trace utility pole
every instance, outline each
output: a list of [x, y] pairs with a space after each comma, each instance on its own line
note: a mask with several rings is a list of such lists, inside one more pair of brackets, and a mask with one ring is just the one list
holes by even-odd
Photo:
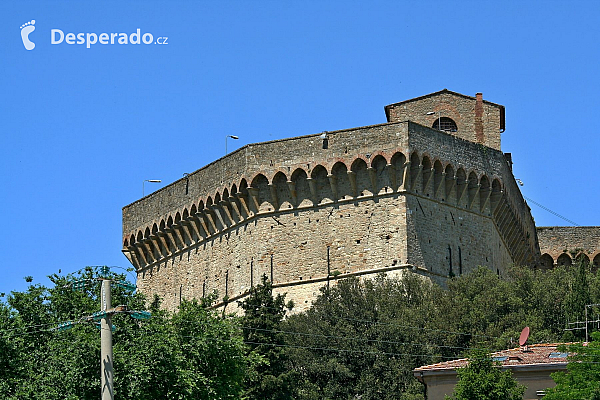
[[98, 277], [90, 279], [84, 279], [76, 281], [66, 286], [71, 286], [73, 290], [84, 290], [87, 284], [101, 282], [100, 307], [100, 311], [95, 312], [89, 316], [83, 317], [78, 321], [69, 321], [59, 324], [56, 329], [59, 331], [65, 331], [74, 327], [75, 324], [86, 322], [94, 323], [101, 331], [101, 360], [100, 364], [101, 378], [101, 400], [114, 400], [114, 389], [113, 380], [114, 376], [113, 361], [113, 355], [112, 332], [115, 328], [112, 324], [112, 315], [124, 313], [135, 319], [142, 320], [148, 320], [152, 315], [147, 311], [131, 310], [125, 305], [120, 305], [112, 308], [111, 287], [112, 281], [117, 286], [131, 292], [137, 290], [135, 285], [123, 280], [116, 280], [111, 277], [110, 268], [106, 266], [102, 266]]
[[[589, 339], [588, 334], [588, 308], [598, 306], [600, 306], [600, 304], [590, 304], [585, 306], [585, 331], [586, 341], [587, 343]], [[592, 322], [599, 322], [599, 320], [595, 320], [597, 321], [589, 321]]]
[[113, 375], [114, 377], [113, 362], [112, 333], [111, 313], [108, 311], [112, 308], [111, 301], [111, 280], [104, 276], [101, 280], [101, 309], [104, 313], [104, 316], [101, 320], [101, 386], [102, 400], [113, 400], [114, 398]]

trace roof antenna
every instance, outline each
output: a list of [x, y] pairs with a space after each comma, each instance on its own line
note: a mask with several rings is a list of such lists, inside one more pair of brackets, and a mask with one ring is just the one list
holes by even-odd
[[528, 347], [526, 343], [529, 337], [530, 332], [530, 328], [529, 327], [525, 327], [522, 331], [520, 335], [519, 342], [520, 347], [521, 345], [521, 350], [522, 352], [526, 352], [528, 351]]

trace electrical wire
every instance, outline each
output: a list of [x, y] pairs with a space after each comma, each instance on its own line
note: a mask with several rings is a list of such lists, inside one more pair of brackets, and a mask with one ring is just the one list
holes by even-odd
[[523, 198], [524, 198], [528, 201], [529, 201], [548, 212], [564, 220], [577, 227], [578, 227], [582, 226], [578, 224], [567, 218], [548, 208], [539, 203], [532, 199], [524, 195], [523, 194]]

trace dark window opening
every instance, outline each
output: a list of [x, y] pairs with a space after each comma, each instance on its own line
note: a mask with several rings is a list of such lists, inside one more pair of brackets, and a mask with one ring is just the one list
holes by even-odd
[[457, 132], [457, 126], [455, 122], [455, 121], [450, 118], [446, 117], [440, 117], [442, 118], [437, 118], [434, 122], [432, 127], [435, 129], [447, 132]]
[[452, 251], [450, 246], [448, 246], [448, 253], [449, 267], [449, 271], [448, 275], [450, 278], [454, 277], [452, 261]]

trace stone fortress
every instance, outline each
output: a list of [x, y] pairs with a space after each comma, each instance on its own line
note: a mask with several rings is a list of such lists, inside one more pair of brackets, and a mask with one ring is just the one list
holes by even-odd
[[600, 227], [536, 227], [513, 175], [510, 154], [501, 152], [500, 138], [505, 126], [505, 107], [482, 99], [480, 92], [474, 98], [446, 90], [385, 106], [386, 123], [248, 145], [123, 208], [123, 251], [137, 271], [138, 287], [143, 293], [160, 295], [166, 308], [175, 309], [183, 298], [199, 298], [217, 290], [219, 305], [235, 304], [266, 274], [277, 292], [285, 292], [299, 310], [307, 308], [323, 286], [348, 276], [373, 277], [382, 271], [392, 276], [411, 271], [441, 284], [449, 277], [466, 273], [483, 264], [501, 276], [512, 263], [545, 269], [571, 263], [574, 248], [597, 267], [600, 262]]

